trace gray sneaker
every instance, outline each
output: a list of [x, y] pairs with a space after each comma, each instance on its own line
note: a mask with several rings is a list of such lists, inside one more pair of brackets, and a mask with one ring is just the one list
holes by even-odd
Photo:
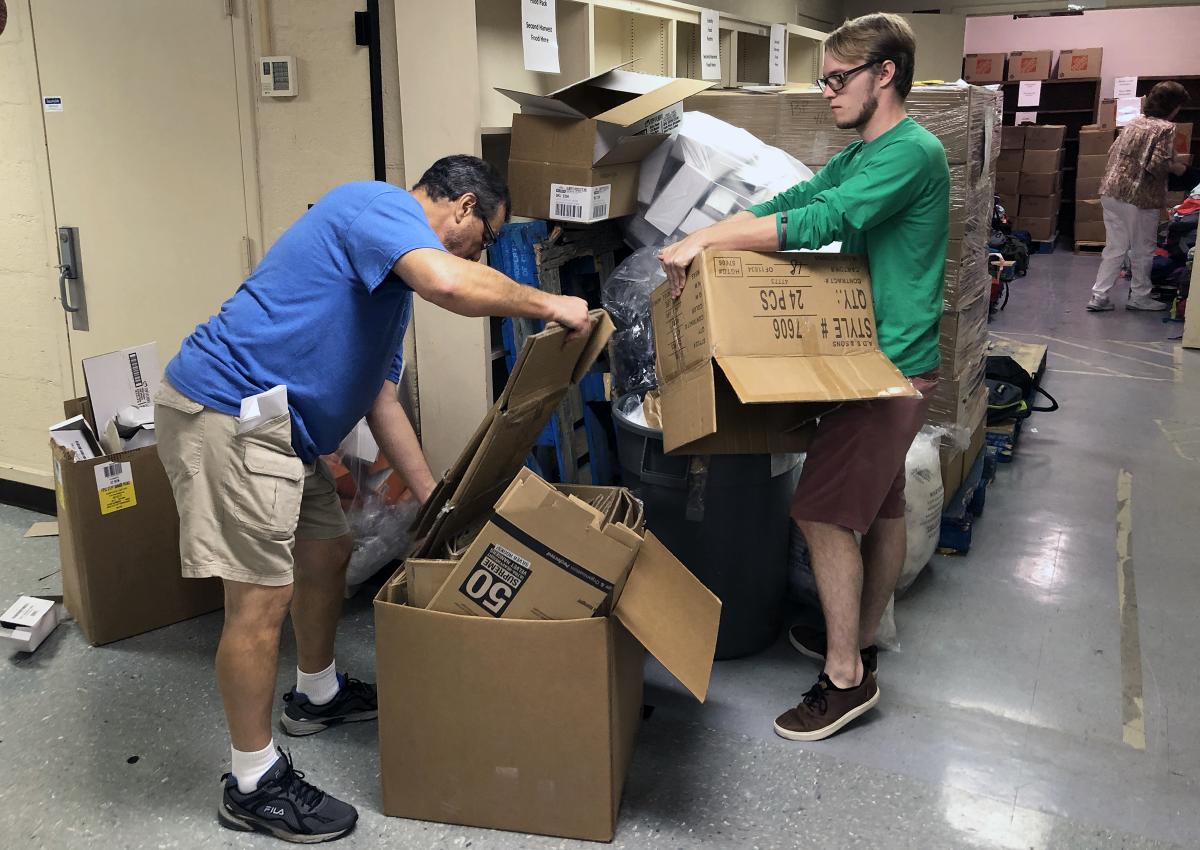
[[1126, 310], [1137, 311], [1164, 311], [1168, 309], [1168, 305], [1164, 303], [1148, 297], [1143, 297], [1131, 296], [1126, 305]]
[[1101, 312], [1114, 310], [1114, 306], [1110, 300], [1106, 297], [1098, 296], [1093, 295], [1086, 306], [1087, 311], [1092, 312]]

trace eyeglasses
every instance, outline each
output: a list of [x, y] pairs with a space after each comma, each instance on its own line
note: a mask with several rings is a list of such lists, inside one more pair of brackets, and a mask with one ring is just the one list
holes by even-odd
[[476, 212], [483, 224], [484, 234], [482, 249], [486, 250], [493, 246], [497, 240], [497, 236], [490, 223], [486, 217], [476, 209]]
[[827, 87], [834, 93], [840, 92], [844, 87], [849, 77], [858, 72], [879, 63], [884, 60], [874, 60], [848, 70], [833, 73], [826, 77], [821, 77], [816, 80], [818, 87], [822, 90]]

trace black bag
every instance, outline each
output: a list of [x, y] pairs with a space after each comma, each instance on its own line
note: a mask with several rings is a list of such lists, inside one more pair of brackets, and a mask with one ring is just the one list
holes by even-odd
[[[988, 388], [988, 424], [992, 425], [1011, 420], [1027, 418], [1033, 412], [1053, 412], [1059, 409], [1059, 403], [1048, 393], [1039, 387], [1035, 389], [1033, 376], [1011, 357], [1004, 355], [989, 355], [986, 361], [985, 382]], [[1047, 407], [1039, 407], [1032, 404], [1036, 394], [1042, 394], [1051, 404]]]

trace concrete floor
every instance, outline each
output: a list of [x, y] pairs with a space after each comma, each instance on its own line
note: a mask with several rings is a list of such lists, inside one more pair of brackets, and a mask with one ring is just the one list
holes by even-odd
[[[756, 658], [717, 664], [708, 703], [698, 706], [653, 662], [648, 668], [647, 702], [657, 708], [644, 726], [627, 786], [616, 847], [897, 848], [1193, 848], [1200, 844], [1200, 690], [1191, 647], [1200, 640], [1200, 571], [1196, 570], [1197, 463], [1200, 459], [1200, 353], [1178, 349], [1179, 325], [1135, 313], [1088, 314], [1082, 309], [1098, 259], [1060, 252], [1037, 257], [992, 330], [1051, 346], [1047, 385], [1064, 409], [1031, 419], [1015, 463], [1001, 467], [968, 557], [937, 559], [896, 607], [901, 649], [880, 657], [881, 707], [833, 740], [805, 746], [774, 737], [770, 720], [808, 689], [818, 671], [783, 642]], [[210, 660], [221, 622], [219, 613], [103, 648], [88, 648], [75, 624], [63, 625], [36, 654], [0, 660], [0, 831], [8, 847], [268, 847], [275, 841], [221, 831], [214, 822], [218, 778], [229, 755]], [[286, 744], [313, 779], [357, 805], [363, 817], [345, 847], [568, 847], [588, 844], [385, 818], [381, 814], [374, 724], [362, 724]], [[36, 515], [0, 505], [0, 599], [56, 587], [57, 541], [20, 538]], [[369, 679], [374, 665], [371, 606], [363, 597], [349, 604], [338, 653], [340, 666]], [[1123, 469], [1132, 476], [1132, 559], [1124, 596], [1138, 619], [1122, 628], [1117, 576], [1117, 478]], [[1137, 707], [1137, 676], [1142, 681], [1145, 748], [1122, 724]], [[289, 671], [295, 652], [289, 642], [283, 660]]]

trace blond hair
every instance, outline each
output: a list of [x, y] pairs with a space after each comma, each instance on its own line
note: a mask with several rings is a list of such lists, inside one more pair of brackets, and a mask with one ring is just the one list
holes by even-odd
[[915, 57], [915, 36], [909, 24], [900, 16], [888, 13], [872, 13], [845, 22], [825, 40], [826, 51], [845, 61], [872, 62], [892, 61], [895, 65], [894, 88], [902, 101], [907, 97], [912, 87]]

